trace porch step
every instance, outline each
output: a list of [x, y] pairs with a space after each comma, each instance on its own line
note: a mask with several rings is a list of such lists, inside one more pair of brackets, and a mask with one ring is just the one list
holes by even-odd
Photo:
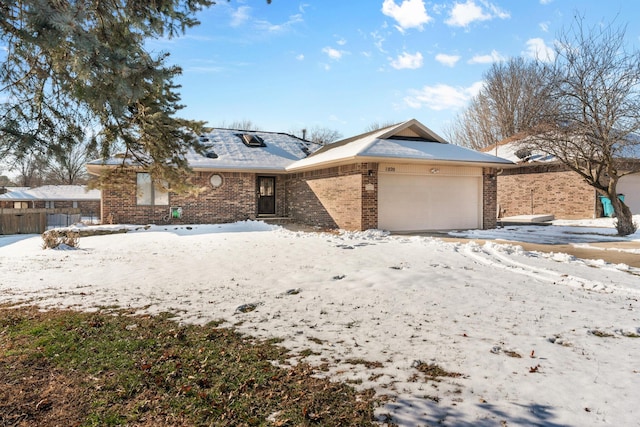
[[262, 217], [260, 216], [255, 219], [261, 221], [262, 221], [268, 224], [274, 224], [278, 225], [287, 224], [293, 223], [293, 222], [292, 218], [288, 217]]

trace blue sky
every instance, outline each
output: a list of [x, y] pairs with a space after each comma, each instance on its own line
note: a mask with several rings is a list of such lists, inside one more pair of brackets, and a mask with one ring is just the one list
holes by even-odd
[[274, 0], [270, 6], [263, 0], [233, 0], [221, 2], [198, 15], [202, 23], [178, 39], [153, 41], [149, 46], [154, 50], [171, 52], [170, 60], [184, 68], [180, 80], [183, 103], [187, 106], [180, 114], [186, 118], [204, 120], [211, 126], [247, 119], [265, 130], [290, 132], [304, 128], [322, 127], [338, 130], [345, 138], [361, 133], [374, 122], [403, 121], [414, 117], [439, 134], [481, 86], [482, 75], [493, 62], [518, 55], [549, 57], [558, 32], [572, 23], [576, 13], [583, 15], [589, 26], [613, 22], [617, 25], [627, 25], [626, 34], [630, 45], [640, 46], [640, 26], [633, 22], [640, 14], [640, 2], [629, 0], [471, 0], [445, 1], [407, 0]]

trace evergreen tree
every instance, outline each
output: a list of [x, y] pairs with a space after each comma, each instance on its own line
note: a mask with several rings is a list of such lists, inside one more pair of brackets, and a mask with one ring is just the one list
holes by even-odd
[[106, 157], [116, 148], [125, 150], [128, 160], [142, 164], [157, 178], [169, 181], [174, 189], [179, 190], [188, 168], [183, 156], [188, 150], [201, 148], [195, 135], [201, 131], [203, 123], [175, 117], [182, 107], [174, 78], [181, 73], [181, 68], [166, 64], [167, 54], [153, 55], [146, 50], [144, 44], [147, 39], [180, 35], [188, 28], [198, 24], [195, 16], [198, 11], [215, 3], [211, 0], [123, 0], [101, 1], [77, 0], [5, 0], [0, 5], [0, 44], [5, 50], [0, 68], [0, 154], [12, 154], [17, 157], [38, 153], [48, 156], [69, 148], [68, 141], [82, 141], [88, 119], [97, 131], [101, 154]]

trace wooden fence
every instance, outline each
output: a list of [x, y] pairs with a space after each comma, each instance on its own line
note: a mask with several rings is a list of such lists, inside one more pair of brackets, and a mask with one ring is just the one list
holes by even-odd
[[[46, 230], [49, 225], [58, 226], [66, 226], [80, 219], [80, 209], [74, 208], [66, 209], [62, 208], [58, 209], [20, 209], [0, 208], [0, 235], [21, 234], [41, 234]], [[67, 221], [61, 220], [61, 218], [67, 218]]]

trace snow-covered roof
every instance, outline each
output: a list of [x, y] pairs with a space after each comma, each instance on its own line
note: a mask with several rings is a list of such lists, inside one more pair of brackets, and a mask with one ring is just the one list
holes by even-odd
[[[319, 144], [304, 140], [288, 134], [271, 132], [238, 130], [230, 129], [215, 129], [201, 135], [199, 140], [208, 147], [204, 156], [191, 150], [186, 156], [189, 166], [196, 170], [228, 170], [284, 172], [286, 167], [296, 161], [304, 158], [309, 154], [320, 148]], [[102, 166], [113, 166], [122, 164], [123, 159], [118, 157], [105, 160], [94, 160], [87, 164], [89, 172], [94, 173]], [[258, 137], [254, 145], [246, 145], [241, 136]]]
[[[507, 159], [515, 163], [541, 163], [556, 162], [557, 160], [555, 156], [547, 154], [531, 148], [536, 145], [531, 143], [536, 137], [519, 134], [501, 141], [494, 145], [484, 149], [483, 152], [493, 154], [502, 158]], [[636, 135], [631, 135], [627, 137], [631, 144], [623, 146], [619, 151], [617, 158], [624, 159], [640, 159], [640, 136]]]
[[[356, 136], [322, 147], [315, 143], [283, 133], [226, 129], [215, 129], [200, 136], [200, 140], [208, 146], [205, 156], [191, 151], [186, 156], [189, 166], [196, 170], [216, 170], [285, 172], [312, 168], [352, 161], [397, 161], [430, 162], [483, 165], [503, 167], [513, 165], [511, 161], [448, 143], [441, 137], [413, 118], [412, 120]], [[101, 167], [122, 165], [123, 160], [120, 156], [105, 160], [95, 160], [88, 163], [87, 167], [90, 173], [98, 174]], [[242, 135], [257, 136], [262, 144], [248, 145], [242, 140]]]
[[312, 155], [289, 166], [287, 170], [293, 171], [352, 161], [371, 161], [398, 160], [416, 162], [429, 162], [467, 164], [487, 165], [504, 167], [513, 164], [511, 161], [448, 143], [442, 138], [413, 118], [408, 121], [361, 135], [328, 145], [317, 151]]
[[79, 201], [84, 200], [100, 200], [101, 196], [100, 190], [96, 189], [88, 190], [84, 185], [47, 185], [45, 186], [30, 188], [23, 188], [19, 190], [9, 191], [7, 193], [0, 195], [0, 200], [11, 201], [21, 201], [44, 200], [48, 201], [67, 200]]
[[556, 161], [555, 157], [539, 152], [532, 152], [528, 149], [526, 155], [523, 151], [523, 145], [529, 141], [531, 137], [518, 135], [504, 140], [492, 146], [485, 148], [483, 152], [492, 154], [502, 158], [507, 159], [515, 163], [521, 163], [525, 162], [529, 163], [540, 162], [552, 162]]

